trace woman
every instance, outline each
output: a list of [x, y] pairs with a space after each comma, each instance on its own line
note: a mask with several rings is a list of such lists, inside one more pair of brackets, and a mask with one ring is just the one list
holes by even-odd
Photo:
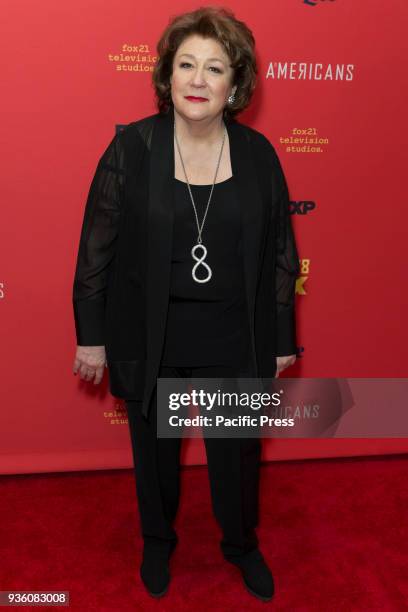
[[[126, 400], [134, 459], [137, 494], [144, 545], [140, 575], [150, 595], [161, 596], [168, 590], [170, 557], [178, 538], [173, 526], [178, 506], [180, 439], [157, 438], [157, 377], [273, 377], [296, 361], [294, 297], [299, 262], [289, 214], [287, 185], [275, 150], [263, 134], [236, 121], [234, 117], [249, 105], [257, 75], [253, 33], [228, 10], [208, 6], [172, 19], [158, 43], [158, 61], [152, 76], [160, 112], [131, 123], [115, 135], [99, 161], [88, 195], [79, 247], [73, 295], [77, 342], [74, 372], [97, 385], [107, 364], [111, 394]], [[247, 590], [264, 601], [271, 599], [274, 589], [272, 575], [259, 549], [255, 528], [258, 521], [259, 439], [205, 439], [213, 508], [223, 534], [220, 546], [225, 559], [239, 567]]]

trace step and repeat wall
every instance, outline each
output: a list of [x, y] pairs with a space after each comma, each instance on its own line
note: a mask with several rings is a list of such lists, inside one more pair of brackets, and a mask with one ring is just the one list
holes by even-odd
[[[133, 0], [70, 2], [11, 0], [2, 3], [2, 186], [0, 291], [1, 327], [1, 390], [0, 469], [3, 474], [131, 467], [131, 448], [125, 405], [109, 393], [107, 371], [100, 386], [80, 380], [72, 372], [76, 345], [71, 297], [78, 241], [86, 198], [98, 159], [119, 127], [157, 112], [151, 80], [158, 39], [172, 16], [205, 5], [188, 2], [141, 4]], [[319, 378], [344, 377], [407, 377], [405, 313], [408, 309], [405, 245], [408, 219], [405, 194], [406, 93], [407, 89], [405, 18], [408, 9], [404, 0], [360, 2], [349, 0], [272, 0], [260, 4], [242, 0], [223, 4], [250, 27], [256, 39], [259, 74], [257, 89], [250, 108], [237, 118], [267, 135], [278, 153], [289, 185], [292, 218], [301, 262], [297, 288], [298, 360], [281, 376]], [[266, 439], [263, 446], [263, 460], [404, 453], [408, 448], [406, 438], [360, 438], [340, 439]], [[182, 459], [184, 464], [206, 463], [203, 440], [184, 440]], [[382, 414], [372, 417], [387, 419], [387, 405]]]

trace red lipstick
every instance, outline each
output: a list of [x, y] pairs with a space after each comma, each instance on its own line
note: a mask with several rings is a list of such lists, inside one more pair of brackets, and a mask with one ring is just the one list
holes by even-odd
[[186, 96], [185, 98], [190, 101], [193, 102], [203, 102], [208, 100], [206, 98], [191, 96]]

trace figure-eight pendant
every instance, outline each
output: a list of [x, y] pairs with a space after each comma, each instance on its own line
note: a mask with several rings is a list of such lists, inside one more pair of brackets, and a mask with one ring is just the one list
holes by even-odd
[[[207, 255], [207, 249], [202, 243], [199, 242], [192, 248], [191, 253], [193, 258], [197, 263], [193, 267], [192, 272], [192, 276], [195, 281], [199, 283], [206, 283], [211, 279], [212, 275], [212, 271], [208, 264], [204, 261]], [[205, 267], [207, 270], [207, 275], [204, 279], [199, 279], [196, 275], [196, 270], [200, 265]], [[198, 249], [202, 249], [202, 256], [196, 254]]]

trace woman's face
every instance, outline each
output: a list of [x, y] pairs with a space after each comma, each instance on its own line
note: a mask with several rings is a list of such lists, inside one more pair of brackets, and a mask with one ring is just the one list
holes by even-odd
[[190, 120], [197, 120], [213, 118], [222, 112], [227, 103], [228, 97], [236, 91], [236, 86], [232, 87], [232, 83], [234, 71], [230, 66], [230, 60], [224, 49], [217, 41], [194, 34], [186, 38], [179, 46], [173, 60], [173, 70], [170, 79], [172, 101], [177, 112]]

